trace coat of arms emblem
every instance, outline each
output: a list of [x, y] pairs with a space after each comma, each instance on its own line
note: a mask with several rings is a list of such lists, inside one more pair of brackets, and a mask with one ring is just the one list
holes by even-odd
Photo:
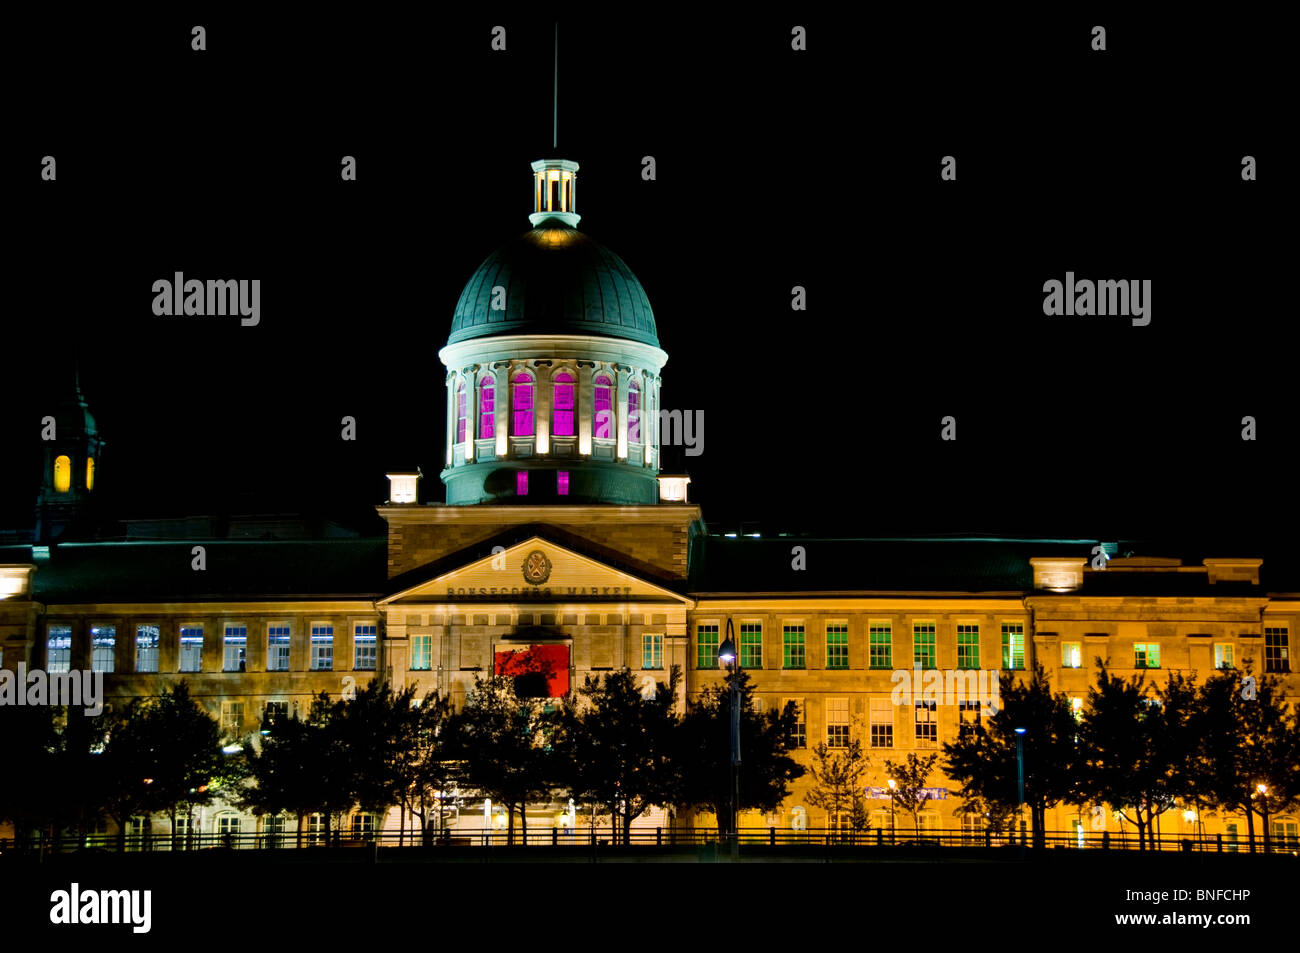
[[522, 564], [523, 579], [531, 585], [540, 585], [546, 582], [549, 578], [553, 565], [544, 552], [537, 550], [529, 553]]

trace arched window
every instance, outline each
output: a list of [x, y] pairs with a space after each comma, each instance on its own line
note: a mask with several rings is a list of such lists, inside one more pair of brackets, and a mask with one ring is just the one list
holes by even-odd
[[576, 388], [573, 376], [562, 371], [553, 378], [553, 426], [552, 435], [557, 436], [571, 436], [575, 435], [574, 422], [575, 394]]
[[641, 425], [640, 392], [639, 384], [634, 380], [629, 383], [628, 400], [628, 442], [637, 444], [641, 443], [640, 423]]
[[601, 439], [612, 439], [614, 435], [614, 417], [612, 399], [612, 382], [609, 376], [602, 374], [596, 377], [594, 381], [594, 437]]
[[65, 455], [60, 455], [54, 460], [53, 481], [55, 491], [61, 493], [69, 492], [70, 488], [71, 474], [70, 458]]
[[458, 382], [456, 393], [456, 432], [455, 443], [459, 444], [464, 442], [466, 437], [467, 395], [464, 380]]
[[95, 468], [95, 461], [93, 457], [88, 457], [86, 469], [86, 490], [93, 490]]
[[533, 377], [527, 373], [521, 373], [512, 380], [511, 406], [512, 412], [512, 436], [534, 436], [533, 388]]
[[493, 376], [489, 375], [483, 378], [480, 384], [479, 417], [479, 439], [487, 439], [495, 436], [495, 415], [494, 411], [495, 401], [495, 382]]

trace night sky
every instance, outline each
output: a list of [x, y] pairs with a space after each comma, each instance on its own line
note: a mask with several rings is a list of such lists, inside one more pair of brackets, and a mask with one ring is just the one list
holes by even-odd
[[[622, 256], [647, 289], [665, 351], [664, 407], [705, 411], [704, 455], [666, 458], [666, 469], [686, 468], [709, 528], [872, 535], [958, 532], [1096, 538], [1277, 539], [1296, 529], [1296, 306], [1284, 290], [1293, 273], [1294, 171], [1280, 145], [1294, 108], [1283, 99], [1281, 31], [1200, 21], [1152, 26], [1091, 14], [1109, 28], [1106, 53], [1089, 50], [1091, 20], [990, 15], [854, 21], [797, 12], [727, 21], [643, 11], [560, 21], [559, 155], [579, 162], [581, 229]], [[31, 517], [41, 418], [77, 360], [84, 392], [108, 442], [98, 475], [103, 504], [118, 516], [309, 511], [376, 533], [389, 468], [423, 467], [423, 499], [441, 500], [445, 385], [439, 357], [462, 286], [490, 251], [530, 226], [532, 160], [551, 155], [552, 22], [501, 11], [468, 16], [314, 18], [293, 24], [193, 14], [134, 23], [119, 16], [35, 23], [10, 37], [23, 52], [2, 169], [9, 266], [0, 356], [6, 395], [0, 418], [0, 526]], [[246, 329], [233, 317], [154, 317], [151, 284], [178, 271], [189, 277], [262, 279], [262, 324]], [[1123, 317], [1045, 317], [1042, 283], [1070, 271], [1080, 278], [1152, 280], [1152, 324], [1135, 328]], [[790, 51], [791, 24], [809, 28], [809, 52]], [[340, 156], [357, 156], [358, 182], [339, 181]], [[191, 24], [208, 27], [208, 51], [190, 51]], [[939, 181], [940, 157], [957, 156], [957, 182]], [[1241, 182], [1242, 155], [1257, 157], [1260, 181]], [[58, 182], [39, 181], [44, 154], [57, 156]], [[808, 288], [808, 311], [790, 311], [791, 286]], [[491, 27], [507, 26], [507, 52], [490, 51]], [[940, 441], [940, 418], [957, 417], [958, 441]], [[1245, 414], [1257, 417], [1258, 441], [1239, 439]], [[342, 416], [356, 417], [358, 440], [340, 440]], [[641, 180], [644, 155], [656, 157], [658, 181]]]

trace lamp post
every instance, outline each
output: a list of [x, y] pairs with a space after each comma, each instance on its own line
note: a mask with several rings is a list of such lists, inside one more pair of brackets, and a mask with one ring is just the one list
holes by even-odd
[[729, 686], [730, 719], [730, 841], [734, 852], [738, 849], [739, 773], [741, 760], [740, 747], [740, 705], [738, 677], [740, 665], [733, 636], [733, 621], [728, 617], [725, 638], [718, 650], [717, 658], [725, 664], [731, 676]]
[[1257, 783], [1256, 788], [1256, 794], [1260, 800], [1259, 812], [1261, 816], [1262, 824], [1262, 830], [1263, 852], [1267, 855], [1270, 851], [1270, 839], [1268, 823], [1268, 806], [1267, 801], [1268, 787], [1263, 783]]
[[1014, 729], [1016, 735], [1017, 751], [1018, 785], [1018, 819], [1021, 827], [1020, 836], [1022, 851], [1025, 845], [1025, 838], [1023, 812], [1025, 803], [1024, 786], [1024, 770], [1023, 741], [1026, 728], [1018, 727]]
[[887, 783], [890, 791], [891, 809], [891, 847], [895, 844], [896, 831], [895, 822], [895, 801], [896, 781], [893, 779], [888, 779]]

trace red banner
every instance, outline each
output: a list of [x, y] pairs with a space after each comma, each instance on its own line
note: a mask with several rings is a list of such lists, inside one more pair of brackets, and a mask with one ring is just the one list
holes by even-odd
[[[494, 657], [495, 674], [515, 677], [517, 689], [521, 695], [560, 697], [569, 692], [569, 646], [565, 644], [529, 645], [525, 648], [495, 652]], [[532, 690], [540, 688], [544, 682], [544, 691]]]

